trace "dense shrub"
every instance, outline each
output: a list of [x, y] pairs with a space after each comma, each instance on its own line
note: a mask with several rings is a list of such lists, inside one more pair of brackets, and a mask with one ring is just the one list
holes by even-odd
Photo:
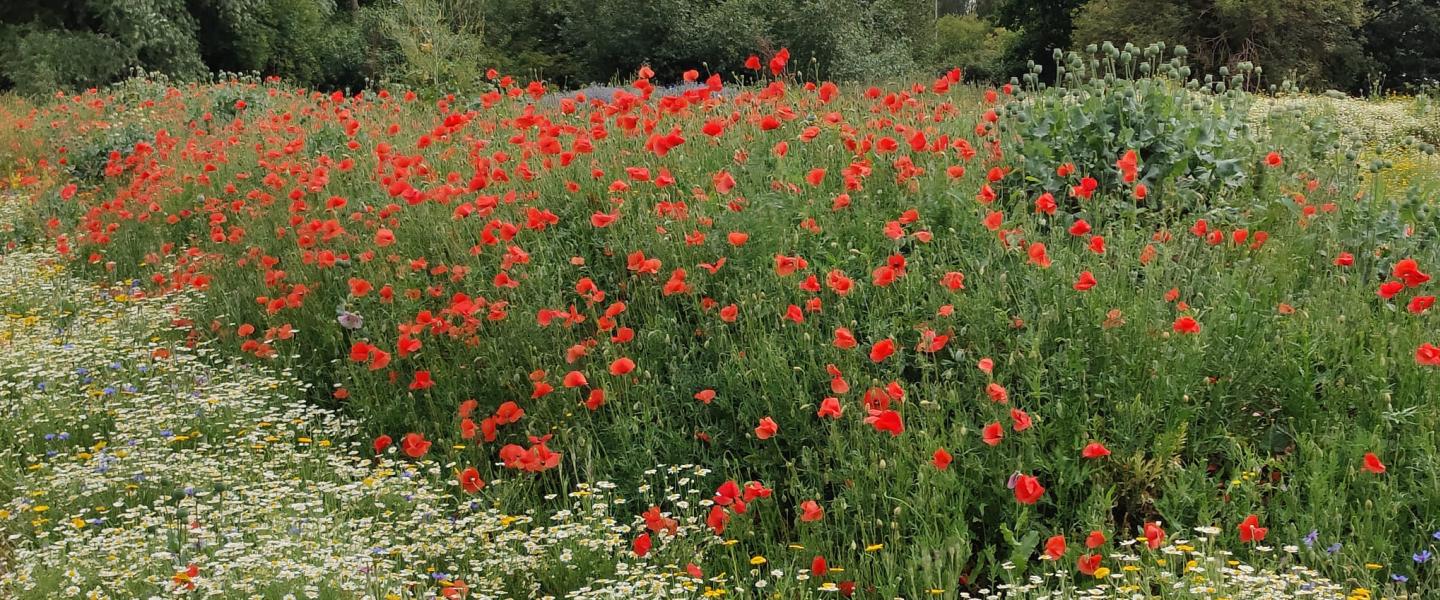
[[1011, 51], [1017, 36], [1014, 32], [994, 26], [984, 19], [971, 15], [960, 16], [948, 15], [940, 18], [936, 24], [936, 39], [930, 54], [929, 63], [937, 68], [959, 67], [964, 69], [966, 76], [981, 81], [1004, 81], [1015, 69], [1011, 62], [1013, 57]]
[[123, 79], [133, 64], [132, 52], [117, 40], [104, 35], [87, 32], [71, 32], [20, 27], [0, 29], [0, 74], [17, 92], [28, 95], [44, 95], [59, 90], [73, 90], [111, 83]]

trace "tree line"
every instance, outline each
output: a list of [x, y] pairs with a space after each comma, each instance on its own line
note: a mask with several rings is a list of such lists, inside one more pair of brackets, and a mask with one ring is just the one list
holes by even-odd
[[627, 79], [639, 64], [649, 64], [661, 80], [676, 80], [685, 69], [744, 75], [747, 56], [789, 48], [792, 68], [808, 79], [879, 80], [961, 65], [973, 79], [1003, 81], [1026, 70], [1031, 62], [1053, 69], [1052, 49], [1077, 48], [1106, 40], [1144, 45], [1157, 41], [1186, 46], [1197, 66], [1208, 71], [1243, 62], [1260, 63], [1275, 84], [1284, 79], [1312, 89], [1338, 89], [1350, 92], [1416, 91], [1440, 79], [1440, 3], [1431, 0], [892, 0], [10, 0], [0, 5], [0, 87], [31, 95], [101, 86], [143, 72], [184, 80], [202, 79], [217, 73], [257, 73], [324, 90], [396, 85], [435, 91], [469, 91], [486, 86], [488, 68], [569, 87]]

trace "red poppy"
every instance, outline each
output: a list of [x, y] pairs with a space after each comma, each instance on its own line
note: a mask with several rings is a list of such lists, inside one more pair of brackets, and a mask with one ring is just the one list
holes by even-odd
[[759, 424], [755, 427], [754, 432], [757, 438], [761, 440], [766, 440], [772, 437], [778, 433], [778, 426], [774, 420], [770, 417], [764, 417], [760, 419]]
[[460, 472], [458, 476], [459, 483], [464, 491], [471, 494], [476, 493], [482, 489], [485, 485], [485, 481], [481, 478], [477, 469], [473, 467], [468, 467]]
[[403, 452], [412, 459], [418, 459], [424, 456], [430, 448], [431, 442], [424, 439], [423, 434], [411, 432], [406, 434], [402, 439], [401, 446]]
[[429, 371], [419, 371], [414, 374], [414, 379], [409, 385], [409, 390], [424, 390], [434, 386], [435, 383], [431, 376]]
[[994, 382], [987, 384], [986, 393], [993, 402], [1003, 404], [1008, 402], [1008, 391], [1002, 386]]
[[[868, 356], [872, 362], [878, 363], [885, 360], [894, 354], [895, 350], [895, 342], [891, 339], [887, 338], [873, 344]], [[837, 331], [837, 337], [839, 332]]]
[[1040, 483], [1037, 478], [1029, 475], [1022, 474], [1015, 477], [1015, 482], [1014, 493], [1016, 500], [1022, 504], [1034, 504], [1044, 495], [1045, 489]]
[[1004, 431], [1002, 425], [998, 422], [993, 422], [982, 428], [982, 439], [985, 444], [992, 446], [1000, 444], [1004, 436]]
[[843, 409], [838, 399], [834, 397], [826, 397], [820, 404], [817, 414], [818, 417], [824, 418], [839, 419], [842, 415]]
[[635, 369], [636, 365], [634, 361], [627, 357], [622, 357], [612, 362], [609, 367], [609, 371], [612, 376], [621, 376], [630, 373]]
[[824, 509], [814, 500], [806, 500], [799, 506], [801, 513], [800, 520], [803, 522], [815, 522], [821, 520], [824, 515]]
[[1067, 547], [1066, 541], [1063, 534], [1057, 534], [1047, 539], [1044, 548], [1044, 555], [1051, 560], [1058, 560], [1065, 554]]
[[1440, 367], [1440, 348], [1428, 342], [1420, 344], [1415, 353], [1415, 359], [1417, 364], [1425, 366], [1435, 366]]
[[1172, 329], [1176, 332], [1184, 334], [1197, 334], [1201, 331], [1201, 326], [1198, 321], [1187, 315], [1178, 318], [1173, 322]]
[[1047, 252], [1046, 247], [1043, 243], [1035, 242], [1028, 247], [1027, 252], [1029, 262], [1042, 268], [1049, 268], [1052, 264]]
[[1412, 258], [1407, 258], [1399, 261], [1395, 264], [1392, 270], [1392, 276], [1403, 281], [1406, 287], [1417, 287], [1429, 281], [1432, 278], [1427, 274], [1421, 272], [1416, 261]]
[[1083, 271], [1080, 275], [1078, 280], [1073, 286], [1074, 289], [1078, 291], [1087, 291], [1093, 288], [1098, 283], [1090, 271]]
[[1022, 432], [1028, 429], [1032, 426], [1032, 421], [1030, 416], [1023, 410], [1011, 408], [1010, 413], [1012, 421], [1012, 429], [1016, 432]]
[[1035, 212], [1050, 215], [1054, 215], [1058, 206], [1052, 194], [1047, 192], [1040, 195], [1035, 202]]
[[1238, 525], [1239, 537], [1241, 542], [1256, 543], [1262, 542], [1268, 532], [1268, 528], [1260, 527], [1257, 515], [1250, 514]]
[[1091, 532], [1086, 539], [1085, 544], [1088, 549], [1095, 549], [1105, 544], [1106, 538], [1102, 532], [1097, 530]]
[[943, 448], [939, 448], [932, 454], [932, 465], [939, 470], [943, 471], [948, 469], [953, 460], [952, 455]]
[[1387, 469], [1376, 454], [1372, 452], [1367, 452], [1363, 458], [1363, 468], [1370, 473], [1379, 474], [1385, 473]]
[[392, 438], [388, 435], [382, 434], [374, 439], [372, 446], [376, 454], [380, 454], [392, 444], [393, 442]]
[[588, 381], [584, 374], [578, 371], [569, 371], [562, 379], [562, 385], [567, 388], [573, 388], [588, 386]]
[[1166, 534], [1159, 521], [1155, 522], [1146, 522], [1144, 526], [1143, 533], [1148, 547], [1153, 550], [1159, 548], [1166, 536]]
[[826, 575], [829, 571], [828, 565], [826, 559], [822, 556], [816, 555], [812, 561], [810, 568], [811, 575], [818, 577]]
[[1091, 442], [1082, 449], [1082, 457], [1088, 459], [1093, 459], [1102, 458], [1110, 455], [1112, 453], [1101, 442]]
[[890, 433], [892, 437], [900, 435], [904, 430], [904, 426], [903, 421], [899, 413], [893, 410], [879, 409], [881, 410], [871, 409], [868, 416], [864, 419], [865, 423], [872, 425], [878, 431]]

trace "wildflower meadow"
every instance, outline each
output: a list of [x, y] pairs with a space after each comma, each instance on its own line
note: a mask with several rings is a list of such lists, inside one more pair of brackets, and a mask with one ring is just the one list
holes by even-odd
[[1440, 109], [1424, 96], [1360, 102], [1265, 84], [1263, 67], [1247, 63], [1201, 74], [1183, 46], [1104, 44], [1057, 54], [1004, 86], [973, 85], [956, 69], [922, 78], [859, 84], [805, 78], [784, 49], [752, 54], [738, 72], [689, 71], [665, 86], [643, 65], [622, 85], [571, 91], [490, 70], [483, 94], [435, 95], [400, 89], [320, 93], [273, 78], [227, 77], [199, 84], [144, 77], [87, 92], [0, 103], [0, 596], [20, 598], [1304, 598], [1440, 597], [1440, 345], [1434, 273], [1440, 272]]

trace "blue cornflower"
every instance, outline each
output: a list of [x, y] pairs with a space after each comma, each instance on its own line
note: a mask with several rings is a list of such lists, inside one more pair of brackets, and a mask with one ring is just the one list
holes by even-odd
[[1342, 543], [1337, 542], [1326, 548], [1327, 553], [1333, 554], [1337, 553], [1342, 547]]
[[1303, 539], [1304, 544], [1308, 547], [1312, 547], [1317, 540], [1319, 534], [1318, 530], [1311, 530]]
[[1400, 574], [1394, 574], [1392, 573], [1390, 577], [1394, 582], [1404, 583], [1408, 581], [1408, 577]]
[[1412, 555], [1412, 559], [1416, 564], [1428, 562], [1432, 557], [1432, 553], [1427, 550], [1423, 550], [1418, 553]]

